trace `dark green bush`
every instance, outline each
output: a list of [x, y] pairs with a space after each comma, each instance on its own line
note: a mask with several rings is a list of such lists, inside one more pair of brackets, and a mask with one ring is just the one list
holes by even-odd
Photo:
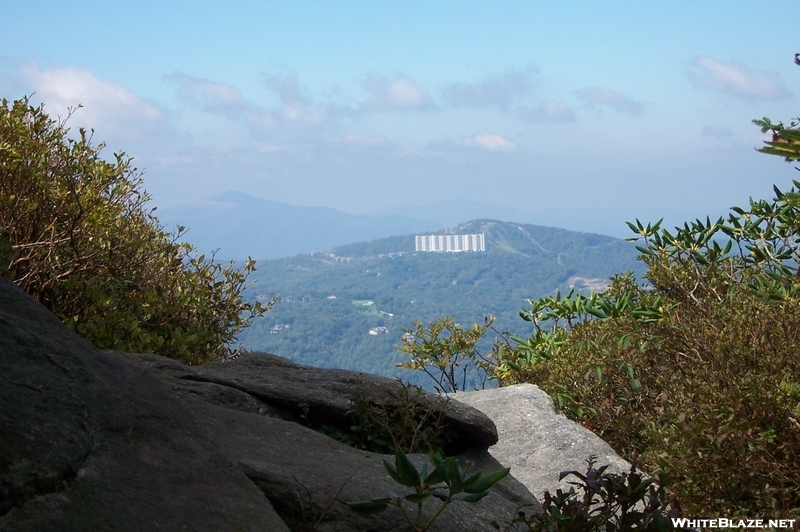
[[619, 474], [607, 472], [608, 464], [595, 468], [594, 458], [589, 458], [586, 474], [575, 471], [563, 471], [559, 478], [575, 477], [568, 492], [558, 489], [555, 495], [545, 492], [542, 502], [543, 513], [539, 514], [527, 511], [523, 506], [511, 521], [490, 524], [497, 530], [539, 532], [611, 532], [632, 530], [654, 532], [685, 530], [673, 525], [672, 518], [680, 518], [680, 512], [674, 500], [666, 491], [669, 479], [663, 476], [657, 479], [645, 475], [636, 469], [635, 460], [629, 472]]
[[5, 233], [6, 253], [0, 252], [1, 272], [45, 305], [75, 331], [99, 347], [134, 352], [156, 352], [196, 364], [231, 355], [236, 333], [272, 306], [246, 303], [240, 295], [256, 263], [248, 259], [241, 271], [197, 254], [192, 246], [178, 241], [182, 232], [166, 233], [148, 206], [149, 197], [142, 189], [141, 176], [124, 153], [115, 154], [111, 163], [100, 157], [104, 144], [92, 145], [92, 135], [82, 128], [71, 138], [64, 119], [57, 122], [25, 98], [13, 102], [3, 99], [0, 108], [0, 227]]

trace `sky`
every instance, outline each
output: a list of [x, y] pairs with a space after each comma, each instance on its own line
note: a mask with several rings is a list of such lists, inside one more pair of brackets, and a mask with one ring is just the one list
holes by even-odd
[[105, 156], [121, 150], [132, 156], [156, 207], [169, 207], [232, 190], [296, 205], [323, 206], [359, 214], [450, 200], [483, 201], [530, 214], [528, 222], [629, 237], [626, 220], [654, 221], [665, 216], [668, 224], [725, 214], [732, 205], [746, 205], [749, 198], [771, 198], [773, 183], [786, 190], [798, 175], [789, 163], [755, 152], [765, 138], [750, 121], [766, 116], [784, 123], [799, 115], [800, 69], [792, 60], [800, 48], [796, 28], [800, 5], [795, 1], [574, 1], [303, 1], [155, 2], [4, 0], [0, 50], [0, 97], [12, 100], [28, 95], [54, 116], [64, 117], [78, 104], [67, 125], [94, 129], [94, 140], [106, 142]]

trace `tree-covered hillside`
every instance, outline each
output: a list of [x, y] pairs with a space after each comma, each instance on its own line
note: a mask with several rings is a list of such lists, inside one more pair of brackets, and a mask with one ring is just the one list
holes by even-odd
[[615, 238], [551, 228], [486, 220], [476, 220], [438, 233], [485, 234], [486, 251], [454, 253], [414, 252], [414, 235], [390, 238], [338, 247], [328, 252], [260, 262], [255, 276], [257, 280], [246, 296], [268, 298], [280, 293], [281, 298], [269, 315], [238, 336], [248, 349], [268, 351], [307, 364], [323, 367], [340, 367], [415, 380], [419, 375], [394, 367], [404, 358], [396, 350], [405, 327], [410, 327], [414, 320], [431, 321], [445, 315], [456, 315], [457, 321], [465, 325], [482, 321], [489, 314], [497, 317], [496, 328], [503, 330], [520, 330], [524, 324], [516, 314], [526, 300], [573, 287], [582, 292], [602, 288], [612, 273], [629, 270], [641, 272], [641, 265], [635, 260], [637, 253], [631, 244]]

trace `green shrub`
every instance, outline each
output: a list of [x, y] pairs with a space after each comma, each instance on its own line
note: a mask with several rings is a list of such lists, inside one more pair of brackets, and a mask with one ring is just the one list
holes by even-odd
[[272, 306], [244, 302], [240, 295], [256, 263], [249, 259], [241, 270], [218, 264], [212, 258], [198, 255], [192, 246], [178, 241], [183, 232], [166, 233], [147, 204], [151, 198], [142, 190], [141, 176], [124, 153], [115, 154], [111, 163], [100, 157], [104, 144], [92, 145], [92, 135], [82, 128], [71, 138], [65, 120], [54, 121], [40, 107], [32, 107], [25, 98], [13, 102], [3, 99], [0, 108], [0, 228], [4, 230], [11, 252], [0, 253], [0, 271], [46, 306], [83, 337], [99, 347], [134, 352], [156, 352], [196, 364], [231, 355], [236, 333]]
[[657, 479], [649, 477], [638, 471], [634, 460], [629, 472], [618, 474], [607, 472], [608, 465], [594, 468], [595, 460], [593, 456], [588, 461], [587, 473], [583, 474], [577, 471], [563, 471], [558, 480], [574, 476], [578, 481], [570, 481], [571, 486], [568, 492], [558, 489], [555, 495], [545, 491], [542, 502], [543, 513], [526, 512], [524, 506], [510, 522], [490, 523], [496, 530], [519, 531], [526, 529], [530, 532], [562, 532], [579, 531], [586, 532], [645, 531], [660, 532], [686, 530], [674, 526], [672, 518], [681, 518], [679, 508], [665, 490], [670, 480], [662, 475]]
[[453, 431], [448, 427], [446, 417], [449, 399], [440, 394], [433, 402], [426, 399], [428, 394], [418, 386], [403, 383], [382, 403], [370, 403], [357, 387], [354, 393], [354, 414], [359, 416], [359, 422], [350, 427], [357, 439], [355, 447], [388, 454], [397, 448], [408, 453], [419, 453], [442, 452], [453, 437]]
[[[454, 457], [443, 458], [439, 453], [431, 453], [429, 457], [435, 469], [429, 474], [427, 461], [418, 470], [408, 458], [404, 452], [398, 448], [395, 454], [395, 466], [383, 459], [383, 465], [388, 474], [396, 483], [415, 490], [403, 497], [391, 491], [386, 497], [374, 498], [368, 501], [351, 502], [347, 505], [355, 512], [366, 515], [382, 513], [389, 505], [397, 506], [413, 532], [425, 532], [451, 502], [458, 500], [469, 503], [475, 503], [487, 496], [492, 487], [509, 473], [509, 468], [501, 469], [485, 475], [480, 471], [467, 477], [466, 472], [461, 471]], [[425, 502], [433, 498], [438, 499], [441, 504], [432, 516], [426, 518], [423, 508]], [[414, 516], [405, 507], [409, 504], [417, 508]]]
[[399, 351], [410, 357], [411, 361], [397, 364], [401, 368], [423, 371], [435, 382], [435, 390], [440, 393], [452, 393], [466, 390], [469, 371], [476, 373], [483, 388], [489, 375], [489, 359], [481, 354], [476, 344], [488, 331], [493, 329], [494, 318], [487, 318], [483, 325], [476, 324], [470, 329], [464, 329], [454, 321], [454, 317], [443, 317], [425, 327], [419, 320], [414, 321], [413, 328], [404, 328]]

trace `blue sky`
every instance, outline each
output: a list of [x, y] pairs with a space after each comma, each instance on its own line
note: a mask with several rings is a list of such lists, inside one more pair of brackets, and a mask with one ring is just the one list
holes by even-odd
[[764, 116], [785, 121], [799, 115], [800, 68], [792, 62], [800, 47], [795, 31], [800, 8], [796, 2], [537, 2], [406, 1], [402, 2], [150, 2], [55, 2], [4, 0], [0, 42], [0, 96], [13, 99], [30, 93], [53, 114], [64, 116], [69, 105], [83, 104], [69, 124], [95, 128], [95, 139], [108, 142], [108, 154], [121, 149], [134, 156], [157, 206], [166, 207], [232, 190], [291, 204], [327, 206], [356, 214], [450, 198], [487, 202], [530, 213], [526, 221], [627, 237], [625, 220], [666, 218], [671, 223], [723, 213], [751, 197], [770, 197], [773, 183], [787, 189], [797, 173], [783, 161], [754, 152], [764, 138], [750, 120]]

